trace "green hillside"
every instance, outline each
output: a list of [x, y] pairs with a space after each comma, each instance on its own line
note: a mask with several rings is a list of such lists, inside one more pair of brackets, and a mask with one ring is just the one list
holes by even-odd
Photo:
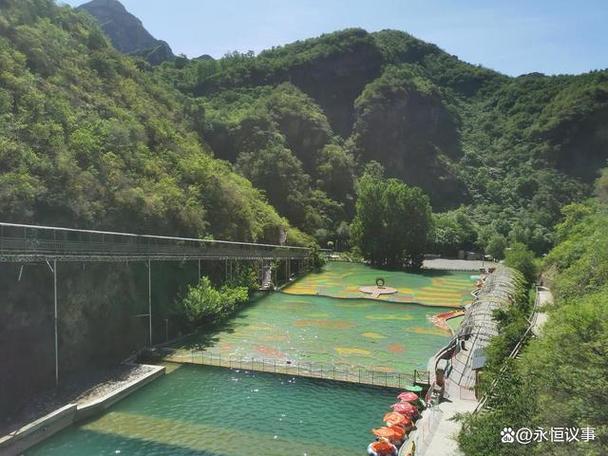
[[[265, 197], [244, 178], [233, 172], [230, 164], [214, 159], [209, 147], [199, 139], [201, 104], [191, 102], [140, 68], [142, 64], [124, 56], [112, 48], [92, 19], [67, 7], [59, 7], [49, 0], [2, 0], [0, 14], [0, 211], [3, 221], [42, 223], [72, 226], [277, 242], [280, 230], [289, 226], [266, 201]], [[289, 241], [304, 242], [301, 233], [291, 229]]]
[[[234, 162], [268, 164], [268, 150], [276, 150], [290, 169], [282, 174], [306, 198], [295, 201], [278, 201], [271, 182], [259, 176], [253, 167], [239, 167], [259, 188], [265, 190], [281, 214], [309, 233], [332, 238], [332, 229], [352, 216], [352, 183], [368, 161], [379, 161], [388, 175], [420, 187], [430, 196], [436, 213], [465, 206], [459, 213], [475, 227], [474, 237], [458, 247], [486, 247], [496, 237], [528, 243], [539, 254], [553, 245], [552, 225], [558, 221], [560, 207], [589, 193], [590, 185], [608, 156], [608, 72], [602, 71], [576, 76], [548, 76], [533, 74], [513, 78], [465, 62], [403, 32], [388, 30], [370, 34], [360, 29], [348, 29], [261, 52], [257, 55], [233, 53], [219, 60], [189, 61], [183, 58], [163, 65], [157, 72], [184, 94], [200, 101], [205, 108], [201, 123], [204, 136], [218, 156]], [[328, 162], [339, 166], [340, 185], [334, 185], [335, 176], [327, 176]]]
[[[606, 174], [598, 186], [600, 198], [570, 205], [563, 209], [564, 221], [557, 226], [557, 243], [545, 259], [543, 266], [545, 283], [550, 285], [556, 301], [542, 310], [549, 315], [540, 335], [531, 339], [523, 348], [521, 356], [514, 359], [506, 359], [527, 326], [531, 303], [514, 305], [497, 314], [500, 335], [493, 339], [489, 348], [489, 366], [483, 373], [481, 387], [490, 392], [485, 413], [465, 416], [465, 427], [458, 437], [461, 450], [467, 455], [497, 456], [502, 455], [605, 455], [608, 450], [608, 413], [605, 405], [608, 398], [608, 363], [608, 325], [605, 316], [608, 309], [608, 224]], [[501, 444], [499, 431], [505, 422], [514, 429], [525, 427], [532, 429], [558, 427], [567, 422], [570, 429], [592, 427], [596, 436], [594, 440], [586, 442], [582, 439], [564, 444], [554, 441], [535, 442], [527, 447]]]

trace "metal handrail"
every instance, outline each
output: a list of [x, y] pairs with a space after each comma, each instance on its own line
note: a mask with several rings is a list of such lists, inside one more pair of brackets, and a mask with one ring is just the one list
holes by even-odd
[[176, 257], [183, 256], [204, 258], [208, 256], [237, 257], [294, 258], [304, 258], [310, 253], [310, 249], [305, 247], [191, 238], [102, 231], [19, 224], [0, 222], [0, 257], [35, 257], [52, 258], [60, 256], [72, 257], [93, 256], [107, 258], [116, 256], [121, 257], [132, 255], [139, 257]]
[[204, 244], [219, 244], [243, 246], [268, 247], [275, 248], [281, 248], [297, 250], [311, 250], [306, 247], [289, 246], [270, 244], [220, 240], [213, 240], [194, 238], [157, 235], [151, 235], [131, 233], [93, 230], [79, 229], [60, 227], [33, 225], [20, 224], [0, 222], [0, 227], [6, 227], [30, 229], [45, 231], [51, 231], [87, 234], [106, 235], [133, 238], [179, 241], [186, 241]]
[[219, 353], [215, 353], [201, 350], [191, 350], [186, 352], [177, 351], [165, 357], [166, 361], [181, 363], [205, 365], [234, 369], [238, 369], [323, 379], [396, 388], [402, 388], [415, 383], [424, 371], [414, 371], [413, 375], [396, 371], [384, 371], [352, 366], [340, 366], [333, 364], [326, 364], [315, 362], [290, 362], [273, 359], [231, 356], [223, 356]]

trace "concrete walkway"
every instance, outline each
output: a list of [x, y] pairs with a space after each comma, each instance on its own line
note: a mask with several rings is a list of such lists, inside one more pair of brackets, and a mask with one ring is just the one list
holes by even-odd
[[[446, 392], [447, 400], [442, 401], [439, 405], [433, 407], [433, 411], [423, 414], [420, 425], [422, 432], [418, 439], [418, 447], [417, 456], [463, 456], [455, 439], [461, 427], [461, 423], [453, 420], [454, 415], [474, 411], [479, 401], [460, 399], [459, 386], [448, 379], [446, 381]], [[543, 307], [553, 304], [553, 297], [550, 290], [539, 286], [538, 293], [538, 304], [539, 310], [532, 316], [532, 330], [536, 336], [541, 333], [543, 325], [547, 322], [548, 316]], [[435, 361], [434, 357], [429, 364], [429, 368]], [[427, 414], [426, 421], [424, 416]]]
[[460, 413], [471, 412], [475, 409], [477, 402], [473, 401], [457, 399], [446, 400], [435, 406], [442, 412], [441, 419], [439, 422], [428, 446], [423, 453], [416, 453], [422, 455], [462, 456], [455, 439], [461, 428], [461, 423], [452, 419], [455, 415]]
[[452, 271], [466, 271], [479, 272], [480, 268], [493, 267], [497, 264], [489, 261], [474, 260], [444, 259], [440, 257], [436, 259], [427, 259], [423, 261], [423, 269], [445, 270]]
[[532, 331], [535, 336], [539, 336], [542, 332], [542, 328], [548, 319], [548, 314], [544, 310], [544, 306], [551, 306], [553, 303], [553, 296], [551, 292], [548, 288], [539, 287], [539, 300], [538, 305], [541, 311], [534, 314], [532, 326]]

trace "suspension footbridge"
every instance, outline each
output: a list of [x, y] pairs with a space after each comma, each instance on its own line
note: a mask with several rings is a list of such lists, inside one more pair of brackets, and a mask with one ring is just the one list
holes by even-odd
[[[160, 261], [198, 261], [198, 276], [201, 277], [201, 261], [225, 261], [227, 275], [233, 260], [250, 260], [263, 262], [284, 261], [286, 277], [290, 275], [291, 262], [306, 263], [310, 253], [308, 248], [293, 246], [178, 237], [91, 230], [20, 224], [0, 222], [0, 263], [46, 263], [53, 276], [55, 379], [59, 384], [58, 341], [59, 304], [57, 290], [58, 263], [65, 262], [145, 262], [147, 266], [148, 302], [148, 314], [143, 315], [149, 319], [149, 344], [152, 345], [152, 263]], [[262, 282], [268, 282], [268, 266], [263, 266]]]

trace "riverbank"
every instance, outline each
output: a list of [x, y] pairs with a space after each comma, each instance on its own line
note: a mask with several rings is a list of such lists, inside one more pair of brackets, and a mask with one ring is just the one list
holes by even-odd
[[165, 368], [161, 366], [130, 364], [122, 364], [110, 368], [100, 369], [66, 379], [59, 390], [42, 394], [32, 398], [26, 407], [18, 414], [4, 418], [0, 432], [0, 455], [16, 455], [76, 422], [93, 416], [164, 373]]

